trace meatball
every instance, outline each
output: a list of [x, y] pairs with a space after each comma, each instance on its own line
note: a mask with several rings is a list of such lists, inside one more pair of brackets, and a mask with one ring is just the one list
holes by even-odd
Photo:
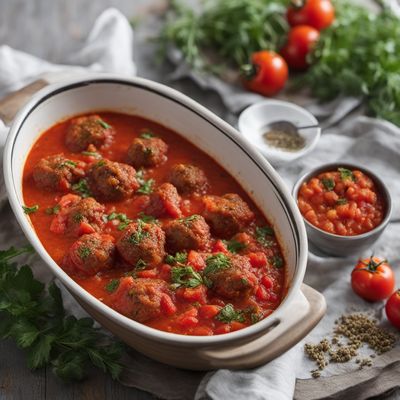
[[82, 178], [85, 174], [84, 170], [85, 164], [84, 162], [66, 159], [63, 154], [57, 154], [43, 158], [36, 164], [33, 170], [33, 178], [37, 187], [51, 191], [66, 191], [71, 188], [71, 184]]
[[210, 225], [215, 234], [223, 238], [229, 238], [244, 228], [254, 219], [254, 215], [246, 203], [242, 200], [240, 196], [236, 194], [226, 194], [222, 197], [216, 196], [206, 196], [203, 198], [203, 202], [205, 209], [203, 214], [206, 220]]
[[205, 193], [208, 187], [208, 182], [205, 173], [199, 168], [193, 165], [187, 164], [175, 164], [171, 169], [168, 180], [171, 183], [175, 186], [180, 194], [184, 195], [197, 194], [201, 194]]
[[95, 197], [108, 201], [116, 201], [125, 199], [131, 196], [139, 186], [135, 176], [136, 172], [132, 166], [104, 159], [98, 162], [93, 164], [89, 170], [87, 176], [89, 188]]
[[54, 218], [51, 224], [50, 229], [52, 232], [60, 234], [65, 234], [69, 236], [79, 236], [86, 233], [92, 233], [101, 231], [105, 223], [103, 219], [105, 207], [92, 198], [85, 198], [83, 199], [76, 195], [77, 199], [66, 206], [61, 208], [59, 212]]
[[135, 267], [139, 261], [147, 267], [152, 267], [161, 263], [165, 256], [165, 252], [164, 248], [165, 242], [165, 235], [163, 230], [158, 225], [149, 223], [149, 224], [139, 221], [136, 223], [130, 224], [121, 236], [117, 242], [117, 249], [124, 260]]
[[[248, 297], [255, 292], [257, 281], [256, 277], [250, 270], [250, 261], [245, 257], [237, 255], [229, 257], [221, 253], [207, 258], [206, 262], [207, 266], [204, 272], [207, 279], [210, 283], [211, 290], [218, 295], [228, 299]], [[219, 267], [215, 268], [216, 263]]]
[[134, 279], [131, 277], [125, 277], [120, 280], [119, 286], [116, 291], [112, 296], [111, 307], [122, 314], [130, 318], [139, 322], [144, 322], [159, 317], [162, 313], [162, 305], [164, 297], [169, 297], [169, 292], [167, 283], [165, 281], [158, 279], [140, 278]]
[[62, 265], [66, 270], [78, 275], [89, 276], [95, 275], [99, 272], [112, 268], [115, 254], [115, 245], [113, 236], [95, 233], [94, 233], [84, 235], [75, 242], [73, 244], [64, 258]]
[[210, 241], [210, 229], [203, 217], [199, 215], [193, 215], [191, 216], [171, 221], [166, 224], [164, 228], [166, 236], [166, 243], [169, 252], [174, 253], [183, 250], [202, 250], [206, 249]]
[[76, 118], [71, 121], [66, 134], [65, 143], [68, 149], [73, 152], [81, 152], [87, 150], [89, 145], [93, 145], [97, 148], [105, 147], [110, 143], [115, 133], [113, 128], [102, 120], [100, 116], [96, 115], [92, 115], [88, 116], [84, 116]]
[[158, 187], [151, 193], [148, 206], [146, 208], [146, 213], [152, 215], [156, 217], [169, 216], [176, 218], [181, 217], [181, 212], [180, 207], [181, 199], [176, 189], [172, 184], [168, 183], [164, 183]]
[[132, 143], [128, 149], [128, 162], [136, 168], [145, 167], [154, 167], [159, 165], [166, 161], [166, 154], [168, 150], [168, 146], [162, 139], [154, 137], [149, 138], [135, 138]]

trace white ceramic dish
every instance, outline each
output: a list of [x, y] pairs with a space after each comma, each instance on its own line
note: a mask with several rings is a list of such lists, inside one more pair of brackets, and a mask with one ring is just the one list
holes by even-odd
[[245, 138], [253, 144], [267, 159], [272, 165], [277, 166], [285, 164], [305, 155], [313, 150], [320, 136], [321, 128], [318, 127], [298, 131], [305, 139], [306, 145], [300, 150], [291, 152], [282, 150], [269, 146], [263, 138], [263, 134], [268, 130], [268, 125], [277, 121], [288, 121], [299, 127], [313, 125], [318, 125], [318, 121], [310, 112], [299, 106], [289, 102], [278, 100], [272, 100], [268, 99], [254, 104], [245, 109], [239, 116], [238, 125], [239, 130]]
[[[11, 206], [25, 234], [49, 269], [66, 287], [86, 310], [102, 324], [133, 347], [149, 356], [166, 363], [180, 367], [194, 369], [206, 369], [218, 367], [246, 367], [258, 365], [269, 358], [259, 356], [268, 349], [270, 358], [276, 356], [299, 340], [313, 327], [322, 315], [314, 319], [312, 324], [303, 331], [299, 328], [310, 309], [309, 304], [300, 290], [306, 267], [307, 255], [307, 240], [303, 220], [293, 199], [279, 176], [262, 156], [252, 149], [237, 131], [206, 109], [181, 93], [162, 85], [138, 78], [130, 79], [107, 75], [100, 75], [51, 86], [43, 89], [30, 100], [17, 115], [12, 125], [6, 144], [4, 156], [4, 167], [5, 181]], [[139, 115], [169, 127], [212, 156], [236, 178], [274, 225], [281, 243], [287, 263], [287, 294], [278, 309], [268, 317], [255, 325], [236, 332], [210, 337], [186, 336], [155, 330], [125, 317], [106, 306], [74, 282], [51, 258], [38, 239], [28, 217], [23, 212], [22, 175], [27, 154], [41, 133], [59, 121], [74, 115], [96, 110], [111, 110]], [[286, 341], [286, 346], [277, 346], [276, 340]]]

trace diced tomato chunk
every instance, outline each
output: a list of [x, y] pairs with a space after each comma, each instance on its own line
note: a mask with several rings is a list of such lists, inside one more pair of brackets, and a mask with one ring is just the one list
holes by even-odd
[[180, 288], [176, 291], [176, 295], [182, 300], [193, 303], [196, 302], [200, 302], [198, 303], [203, 304], [207, 303], [206, 292], [207, 294], [207, 288], [203, 285], [199, 285], [198, 287], [194, 288]]
[[232, 321], [231, 324], [231, 330], [232, 332], [235, 331], [245, 328], [246, 326], [245, 324], [237, 321]]
[[215, 253], [221, 253], [228, 254], [229, 252], [226, 246], [222, 240], [217, 240], [214, 245], [212, 249], [212, 252]]
[[273, 281], [269, 276], [265, 275], [261, 278], [261, 282], [267, 290], [273, 287]]
[[266, 266], [268, 262], [265, 253], [261, 252], [256, 252], [258, 253], [249, 253], [248, 255], [251, 265], [256, 268], [261, 268]]
[[70, 193], [63, 196], [62, 197], [59, 202], [58, 204], [61, 208], [65, 208], [68, 207], [73, 204], [78, 202], [81, 198], [80, 196], [73, 194]]
[[197, 318], [198, 312], [196, 308], [192, 307], [192, 308], [186, 311], [177, 318], [177, 323], [183, 327], [192, 327], [196, 326], [199, 322]]
[[204, 326], [198, 326], [194, 328], [192, 332], [193, 335], [202, 336], [211, 336], [213, 335], [213, 331], [210, 327]]
[[256, 290], [256, 292], [255, 294], [257, 299], [262, 300], [267, 300], [269, 299], [269, 295], [267, 291], [264, 287], [260, 285]]
[[159, 277], [164, 280], [166, 281], [170, 281], [171, 279], [171, 266], [167, 264], [163, 264], [160, 268], [160, 273]]
[[231, 331], [231, 327], [230, 324], [222, 324], [214, 329], [214, 334], [222, 334], [229, 333]]
[[96, 232], [94, 228], [89, 224], [85, 222], [81, 222], [79, 226], [78, 233], [79, 236], [86, 234], [96, 233], [94, 232]]
[[67, 216], [64, 214], [59, 213], [52, 220], [49, 228], [52, 233], [61, 234], [65, 233], [66, 228]]
[[204, 258], [201, 255], [201, 254], [193, 250], [190, 250], [188, 254], [187, 263], [192, 266], [192, 267], [198, 271], [200, 271], [204, 269], [206, 265]]
[[158, 271], [155, 269], [150, 269], [148, 270], [139, 271], [135, 274], [139, 277], [142, 278], [157, 278], [158, 276]]
[[164, 314], [165, 314], [168, 316], [172, 315], [176, 313], [177, 309], [176, 305], [174, 304], [170, 296], [166, 294], [163, 294], [160, 302], [161, 308]]
[[215, 317], [219, 312], [221, 308], [220, 306], [215, 305], [211, 305], [207, 304], [209, 305], [204, 305], [199, 308], [199, 313], [200, 317], [208, 319], [211, 319]]

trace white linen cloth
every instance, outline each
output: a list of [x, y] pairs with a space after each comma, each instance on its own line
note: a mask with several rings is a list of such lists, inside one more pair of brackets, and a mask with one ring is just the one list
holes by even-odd
[[[339, 398], [360, 381], [366, 383], [357, 388], [354, 399], [362, 398], [383, 392], [396, 386], [396, 381], [387, 374], [386, 385], [368, 385], [374, 375], [373, 369], [358, 371], [356, 364], [330, 365], [323, 374], [326, 378], [314, 381], [310, 380], [309, 371], [315, 367], [303, 354], [303, 342], [280, 357], [266, 365], [256, 369], [244, 371], [220, 370], [206, 374], [179, 370], [160, 364], [132, 351], [127, 360], [128, 368], [122, 378], [124, 384], [146, 390], [161, 398], [172, 399], [253, 399], [268, 399], [281, 400], [293, 398], [296, 378], [307, 379], [297, 381], [296, 397], [300, 399], [323, 398], [327, 396]], [[395, 268], [398, 282], [400, 282], [400, 261], [398, 250], [400, 231], [400, 184], [400, 131], [394, 125], [381, 121], [364, 117], [348, 118], [340, 125], [336, 124], [360, 103], [358, 99], [343, 99], [323, 108], [311, 103], [312, 111], [325, 119], [325, 126], [337, 125], [325, 130], [315, 150], [308, 156], [278, 170], [290, 187], [302, 171], [325, 162], [338, 160], [358, 162], [380, 173], [391, 189], [395, 207], [391, 223], [387, 230], [374, 248], [375, 254], [387, 257]], [[63, 73], [64, 77], [91, 71], [135, 75], [136, 69], [133, 60], [133, 33], [126, 18], [116, 9], [108, 9], [99, 16], [82, 49], [65, 61], [65, 65], [55, 65], [5, 46], [0, 46], [0, 95], [18, 89], [36, 79], [43, 73]], [[324, 293], [328, 304], [328, 314], [305, 341], [317, 342], [332, 329], [332, 321], [348, 310], [370, 310], [371, 306], [355, 296], [349, 286], [350, 272], [356, 258], [341, 259], [325, 258], [310, 253], [306, 282]], [[259, 97], [230, 87], [217, 80], [192, 76], [201, 85], [201, 79], [207, 79], [210, 88], [218, 91], [230, 111], [236, 111]], [[0, 242], [2, 248], [21, 245], [26, 242], [8, 206], [0, 211]], [[380, 376], [390, 370], [392, 374], [400, 364], [399, 354], [395, 352], [393, 357], [379, 357], [377, 361]], [[47, 281], [51, 279], [45, 266], [33, 255], [26, 260], [32, 265], [36, 276]], [[85, 314], [68, 293], [63, 289], [63, 296], [67, 309], [79, 316]], [[7, 134], [7, 128], [0, 122], [1, 147]], [[7, 199], [1, 174], [0, 191], [0, 201]], [[338, 374], [342, 377], [354, 377], [346, 381], [339, 381], [328, 378]], [[372, 305], [383, 320], [382, 303]], [[61, 75], [54, 75], [51, 79], [59, 79]], [[157, 382], [150, 378], [157, 376]]]

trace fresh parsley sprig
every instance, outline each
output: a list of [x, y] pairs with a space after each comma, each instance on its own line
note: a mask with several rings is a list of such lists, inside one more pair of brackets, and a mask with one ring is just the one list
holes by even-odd
[[137, 190], [136, 193], [141, 194], [151, 194], [153, 191], [153, 186], [155, 182], [154, 179], [150, 179], [146, 180], [144, 177], [144, 172], [143, 170], [139, 170], [136, 174], [136, 179], [140, 186]]
[[9, 338], [15, 340], [16, 344], [27, 352], [27, 363], [32, 370], [47, 366], [51, 367], [53, 373], [65, 381], [84, 379], [90, 363], [110, 374], [116, 380], [123, 368], [119, 361], [122, 354], [122, 346], [93, 326], [94, 322], [91, 318], [77, 319], [73, 316], [66, 314], [63, 305], [61, 293], [58, 287], [53, 283], [45, 291], [45, 285], [33, 277], [32, 270], [26, 265], [19, 267], [10, 260], [22, 254], [32, 252], [32, 247], [17, 249], [12, 247], [7, 250], [0, 251], [0, 338], [4, 339]]

